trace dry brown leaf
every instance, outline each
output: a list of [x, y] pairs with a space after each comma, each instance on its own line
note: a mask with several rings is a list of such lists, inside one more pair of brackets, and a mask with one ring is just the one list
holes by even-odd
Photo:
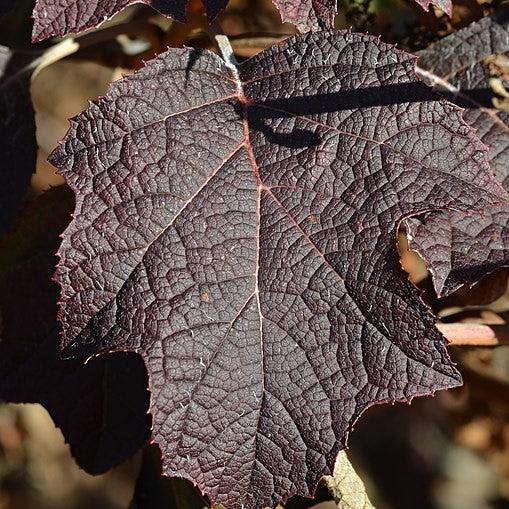
[[323, 477], [328, 488], [335, 500], [339, 509], [375, 509], [369, 499], [363, 482], [357, 474], [344, 451], [340, 451], [337, 457], [333, 475]]

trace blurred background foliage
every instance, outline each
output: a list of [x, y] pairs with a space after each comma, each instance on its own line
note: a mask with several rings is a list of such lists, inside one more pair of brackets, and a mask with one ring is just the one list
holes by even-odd
[[[489, 348], [462, 348], [450, 349], [464, 375], [466, 384], [463, 388], [414, 401], [411, 406], [399, 405], [373, 408], [361, 418], [350, 438], [349, 457], [365, 483], [372, 502], [378, 509], [509, 509], [509, 347]], [[77, 467], [61, 434], [43, 408], [37, 405], [1, 404], [0, 409], [0, 509], [202, 509], [207, 503], [188, 482], [161, 478], [157, 446], [149, 445], [123, 465], [103, 475], [92, 477]], [[210, 44], [203, 32], [199, 1], [190, 3], [190, 24], [183, 26], [164, 18], [145, 6], [137, 5], [125, 10], [106, 24], [111, 25], [130, 20], [151, 22], [150, 31], [142, 22], [141, 29], [91, 46], [43, 70], [34, 81], [32, 91], [38, 129], [39, 158], [28, 199], [64, 182], [45, 159], [66, 132], [69, 118], [83, 110], [90, 100], [104, 94], [111, 82], [141, 67], [143, 62], [167, 47], [184, 45], [206, 47]], [[436, 9], [426, 13], [411, 0], [343, 0], [339, 2], [338, 28], [353, 26], [354, 30], [375, 34], [408, 50], [415, 51], [492, 12], [499, 4], [489, 0], [456, 0], [451, 19]], [[507, 291], [488, 305], [485, 297], [494, 287], [507, 289], [507, 271], [498, 271], [470, 291], [462, 291], [440, 302], [434, 297], [426, 268], [418, 257], [407, 251], [402, 233], [400, 243], [403, 265], [413, 281], [424, 289], [429, 304], [444, 321], [468, 321], [480, 323], [505, 323], [509, 317], [509, 295]], [[225, 31], [230, 35], [239, 57], [248, 57], [293, 31], [291, 26], [281, 24], [277, 13], [269, 0], [232, 0], [220, 19]], [[33, 0], [19, 0], [16, 9], [0, 23], [0, 43], [23, 49], [29, 48]], [[336, 505], [325, 487], [320, 485], [314, 500], [294, 499], [286, 506], [292, 509], [303, 509], [319, 504], [319, 509], [333, 509]]]

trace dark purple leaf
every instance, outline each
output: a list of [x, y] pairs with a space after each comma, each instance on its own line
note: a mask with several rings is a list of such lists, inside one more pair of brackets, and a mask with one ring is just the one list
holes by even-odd
[[21, 207], [32, 175], [35, 170], [37, 151], [37, 144], [35, 136], [35, 123], [30, 91], [30, 82], [34, 66], [30, 64], [30, 58], [12, 51], [0, 45], [0, 235], [4, 234], [8, 229], [15, 215]]
[[283, 22], [289, 22], [297, 26], [300, 32], [306, 32], [312, 30], [329, 29], [334, 27], [334, 18], [337, 12], [337, 0], [273, 0], [280, 13]]
[[148, 400], [146, 371], [140, 358], [136, 354], [119, 353], [107, 358], [103, 357], [93, 359], [85, 366], [79, 361], [59, 361], [59, 341], [56, 317], [56, 304], [58, 297], [58, 287], [51, 279], [56, 261], [55, 252], [60, 241], [59, 234], [69, 221], [72, 202], [71, 192], [63, 187], [51, 190], [30, 204], [16, 224], [16, 228], [0, 241], [0, 398], [10, 402], [39, 403], [44, 406], [61, 429], [79, 465], [90, 473], [101, 473], [129, 458], [147, 440], [150, 429], [150, 419], [147, 414]]
[[[161, 13], [181, 22], [186, 22], [186, 12], [187, 0], [58, 0], [36, 0], [33, 16], [34, 18], [33, 41], [40, 41], [51, 36], [73, 33], [95, 27], [128, 6], [137, 3], [148, 4]], [[213, 19], [227, 5], [227, 0], [201, 0], [204, 4], [209, 19]]]
[[[478, 130], [478, 136], [491, 149], [488, 153], [493, 171], [505, 188], [509, 190], [509, 113], [495, 109], [492, 102], [494, 95], [489, 86], [489, 65], [493, 65], [492, 57], [509, 51], [509, 9], [505, 9], [492, 17], [484, 19], [442, 40], [420, 54], [419, 64], [428, 74], [427, 79], [446, 90], [454, 101], [466, 109], [464, 113], [465, 120]], [[509, 204], [487, 208], [482, 215], [470, 215], [460, 212], [433, 213], [424, 218], [408, 220], [411, 248], [417, 251], [428, 263], [434, 279], [434, 285], [439, 295], [448, 295], [464, 284], [472, 285], [480, 280], [483, 276], [499, 267], [509, 265]]]
[[12, 10], [16, 2], [16, 0], [0, 0], [0, 19]]
[[445, 340], [434, 326], [434, 319], [402, 272], [394, 245], [399, 222], [410, 215], [448, 207], [479, 209], [506, 197], [490, 173], [485, 151], [455, 106], [437, 100], [414, 75], [415, 58], [367, 36], [342, 32], [313, 32], [268, 49], [232, 70], [216, 54], [189, 49], [173, 49], [149, 62], [141, 72], [115, 83], [109, 92], [74, 120], [67, 136], [52, 158], [76, 193], [75, 217], [64, 235], [57, 276], [62, 288], [59, 316], [63, 324], [63, 345], [68, 355], [89, 356], [101, 351], [135, 351], [143, 355], [149, 374], [154, 438], [162, 450], [164, 474], [190, 478], [212, 500], [232, 509], [274, 506], [294, 494], [310, 496], [320, 478], [329, 472], [356, 419], [369, 405], [406, 400], [460, 384], [460, 376], [447, 355]]

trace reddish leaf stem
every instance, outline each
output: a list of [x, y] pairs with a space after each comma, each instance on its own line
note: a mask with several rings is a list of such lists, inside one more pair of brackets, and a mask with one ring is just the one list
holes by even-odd
[[457, 323], [449, 324], [439, 323], [437, 326], [447, 339], [450, 345], [459, 346], [492, 346], [509, 345], [509, 327], [506, 325], [491, 325], [468, 323]]

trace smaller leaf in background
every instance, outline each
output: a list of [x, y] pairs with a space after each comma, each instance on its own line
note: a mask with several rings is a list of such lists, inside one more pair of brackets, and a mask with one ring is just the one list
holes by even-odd
[[447, 14], [448, 16], [452, 16], [452, 0], [415, 0], [425, 11], [429, 10], [431, 5], [437, 7]]
[[[186, 9], [188, 0], [62, 0], [58, 2], [51, 0], [37, 0], [33, 12], [34, 24], [32, 36], [34, 42], [56, 35], [61, 36], [82, 31], [97, 26], [130, 5], [137, 3], [143, 3], [151, 6], [162, 14], [182, 22], [186, 22]], [[215, 18], [218, 14], [227, 4], [227, 0], [202, 0], [209, 20]]]
[[16, 0], [1, 0], [0, 3], [0, 19], [8, 13], [14, 6], [16, 2]]
[[304, 32], [312, 30], [329, 29], [334, 26], [334, 18], [337, 11], [337, 0], [273, 0], [281, 15], [282, 21], [291, 23], [295, 25], [299, 31]]
[[[492, 169], [505, 189], [509, 190], [509, 112], [495, 109], [492, 102], [497, 96], [490, 87], [490, 78], [495, 71], [503, 81], [507, 75], [508, 68], [503, 69], [504, 59], [498, 56], [509, 51], [509, 8], [504, 8], [499, 13], [475, 23], [447, 37], [420, 53], [419, 66], [424, 71], [420, 74], [439, 90], [445, 91], [449, 98], [465, 109], [463, 116], [465, 121], [477, 129], [479, 138], [491, 149], [488, 153]], [[449, 295], [464, 284], [473, 285], [485, 275], [500, 267], [509, 265], [509, 203], [490, 207], [481, 215], [470, 215], [463, 212], [435, 212], [423, 217], [408, 220], [410, 248], [418, 252], [428, 263], [437, 293], [441, 296]]]
[[58, 329], [56, 318], [56, 303], [58, 299], [58, 287], [51, 279], [56, 261], [55, 252], [60, 241], [59, 236], [70, 218], [73, 200], [68, 188], [63, 186], [50, 190], [31, 202], [19, 217], [14, 229], [0, 241], [0, 398], [13, 403], [40, 403], [45, 407], [61, 430], [80, 466], [90, 473], [101, 473], [121, 463], [134, 454], [148, 438], [150, 429], [150, 418], [147, 414], [148, 405], [147, 376], [141, 359], [134, 354], [120, 353], [108, 358], [95, 358], [85, 365], [80, 362], [60, 360]]
[[338, 505], [338, 509], [374, 509], [368, 498], [363, 481], [357, 474], [349, 460], [345, 451], [340, 451], [335, 463], [333, 475], [324, 477], [326, 484]]
[[8, 229], [15, 215], [20, 209], [26, 195], [31, 176], [35, 170], [37, 151], [34, 112], [31, 101], [30, 90], [31, 77], [34, 70], [31, 57], [14, 52], [0, 45], [0, 235], [4, 234]]
[[32, 14], [35, 0], [0, 0], [0, 44], [10, 48], [28, 48], [31, 43], [31, 35], [33, 24]]

